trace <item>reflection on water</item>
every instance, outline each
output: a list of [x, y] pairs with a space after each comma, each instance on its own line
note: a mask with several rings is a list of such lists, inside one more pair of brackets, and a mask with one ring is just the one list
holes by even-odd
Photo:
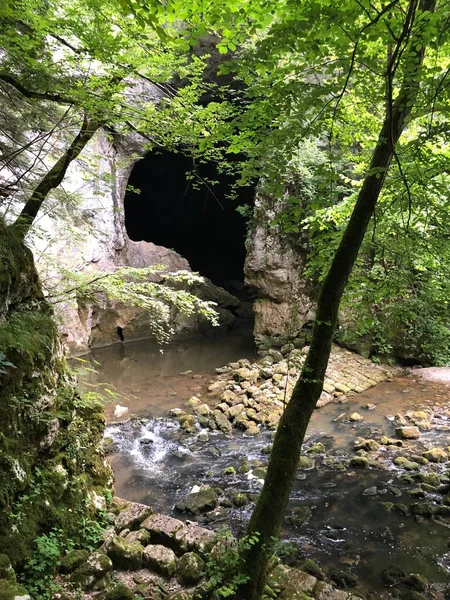
[[[161, 347], [154, 342], [146, 340], [91, 350], [91, 354], [82, 358], [90, 360], [98, 373], [88, 373], [85, 379], [90, 384], [104, 382], [113, 386], [120, 396], [120, 404], [127, 406], [129, 410], [125, 418], [131, 414], [156, 417], [165, 415], [170, 408], [179, 407], [191, 396], [205, 391], [207, 381], [212, 375], [215, 368], [244, 357], [252, 358], [256, 356], [250, 324], [245, 324], [230, 332], [178, 341]], [[109, 420], [113, 417], [114, 403], [110, 402], [106, 407], [106, 413]]]
[[[253, 349], [248, 337], [228, 335], [212, 339], [194, 340], [174, 346], [161, 355], [156, 348], [142, 342], [125, 346], [125, 356], [120, 357], [116, 347], [95, 351], [99, 372], [92, 380], [112, 382], [120, 392], [137, 396], [129, 399], [130, 412], [152, 417], [109, 427], [106, 434], [118, 443], [118, 451], [110, 457], [116, 476], [116, 493], [122, 497], [152, 505], [155, 510], [184, 517], [173, 507], [185, 497], [194, 484], [207, 484], [228, 491], [235, 489], [254, 495], [260, 491], [262, 482], [253, 472], [268, 460], [262, 451], [271, 442], [271, 432], [264, 432], [256, 438], [247, 438], [237, 431], [230, 438], [216, 432], [199, 431], [192, 436], [182, 432], [175, 420], [160, 418], [170, 407], [181, 406], [190, 395], [204, 393], [212, 369], [231, 360], [252, 356]], [[430, 519], [417, 521], [394, 510], [386, 511], [381, 504], [387, 502], [409, 504], [418, 501], [409, 495], [416, 483], [399, 482], [400, 470], [392, 464], [392, 454], [383, 449], [379, 458], [379, 469], [337, 470], [320, 456], [315, 456], [313, 468], [299, 472], [288, 513], [296, 506], [308, 505], [313, 511], [308, 523], [297, 527], [285, 520], [282, 533], [285, 539], [296, 543], [304, 556], [311, 557], [327, 568], [350, 569], [382, 598], [385, 592], [380, 588], [380, 572], [393, 563], [408, 572], [420, 573], [432, 581], [449, 582], [449, 528]], [[308, 430], [308, 442], [321, 441], [325, 446], [327, 459], [354, 456], [352, 449], [355, 437], [394, 435], [394, 424], [386, 417], [399, 412], [426, 407], [437, 407], [433, 431], [422, 433], [415, 450], [420, 454], [424, 443], [440, 446], [448, 446], [450, 390], [447, 386], [415, 379], [411, 376], [384, 383], [342, 404], [335, 403], [315, 412]], [[212, 526], [230, 525], [236, 533], [242, 532], [252, 508], [252, 504], [242, 508], [230, 508], [213, 523], [209, 523], [210, 516], [198, 517], [199, 522]], [[222, 471], [229, 466], [239, 467], [245, 460], [250, 462], [250, 472], [225, 476]], [[365, 416], [360, 424], [337, 419], [341, 414], [355, 411]], [[430, 465], [430, 469], [440, 473], [445, 472], [445, 465]], [[374, 485], [378, 495], [368, 496], [362, 493]], [[376, 404], [375, 410], [364, 409], [367, 404]], [[179, 374], [191, 370], [190, 375]]]

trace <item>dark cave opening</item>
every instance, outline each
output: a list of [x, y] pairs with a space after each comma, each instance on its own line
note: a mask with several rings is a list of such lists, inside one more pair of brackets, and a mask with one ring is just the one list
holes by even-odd
[[[227, 197], [233, 183], [233, 177], [219, 172], [213, 162], [196, 165], [194, 182], [187, 177], [187, 173], [192, 172], [193, 163], [191, 158], [179, 153], [159, 151], [148, 154], [134, 166], [128, 183], [129, 187], [125, 197], [125, 222], [128, 235], [132, 241], [146, 241], [173, 249], [186, 258], [192, 269], [209, 278], [217, 285], [236, 291], [236, 283], [244, 280], [243, 271], [245, 256], [246, 219], [235, 209], [240, 205], [252, 206], [255, 191], [254, 187], [240, 188], [237, 200], [232, 200]], [[213, 182], [206, 185], [202, 181]], [[141, 190], [137, 194], [134, 189]]]

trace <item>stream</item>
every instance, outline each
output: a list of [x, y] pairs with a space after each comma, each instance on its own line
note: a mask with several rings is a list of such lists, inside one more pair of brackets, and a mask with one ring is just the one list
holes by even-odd
[[[412, 503], [411, 492], [418, 484], [401, 477], [404, 472], [392, 464], [392, 453], [381, 453], [379, 468], [367, 469], [343, 468], [341, 462], [352, 455], [354, 438], [394, 433], [393, 415], [412, 409], [435, 408], [436, 422], [432, 431], [423, 433], [416, 443], [418, 453], [424, 450], [423, 444], [445, 447], [449, 444], [450, 416], [450, 385], [423, 380], [412, 373], [387, 381], [343, 403], [334, 402], [314, 412], [304, 446], [306, 451], [314, 441], [325, 445], [325, 454], [309, 454], [313, 464], [299, 471], [282, 532], [284, 544], [282, 552], [291, 565], [308, 557], [319, 563], [326, 571], [333, 568], [353, 573], [366, 586], [383, 596], [380, 575], [384, 568], [394, 565], [409, 573], [419, 573], [433, 582], [450, 582], [449, 524], [402, 514], [396, 510], [387, 510], [380, 503]], [[182, 430], [175, 419], [167, 417], [167, 410], [182, 406], [192, 395], [202, 396], [217, 367], [244, 357], [252, 359], [256, 356], [249, 329], [179, 342], [165, 348], [163, 354], [152, 342], [144, 341], [97, 349], [87, 358], [97, 371], [87, 374], [87, 386], [113, 386], [119, 395], [119, 403], [129, 410], [119, 419], [113, 416], [117, 400], [106, 405], [108, 424], [105, 436], [113, 440], [116, 451], [109, 456], [116, 478], [116, 494], [123, 498], [151, 505], [155, 510], [184, 519], [188, 516], [175, 508], [196, 485], [208, 484], [229, 496], [234, 491], [247, 493], [253, 500], [262, 487], [263, 470], [269, 458], [265, 452], [274, 435], [270, 430], [250, 439], [235, 429], [232, 436], [204, 429], [189, 434]], [[193, 517], [201, 524], [211, 528], [230, 527], [237, 534], [242, 533], [253, 506], [253, 502], [242, 507], [223, 506], [210, 513]], [[295, 524], [293, 509], [307, 505], [311, 510], [311, 517], [303, 525]], [[341, 420], [341, 413], [357, 411], [365, 417], [359, 424]], [[447, 464], [432, 464], [433, 472], [450, 476]], [[237, 472], [228, 476], [222, 472], [230, 466]], [[249, 465], [248, 472], [240, 472], [246, 461]], [[365, 410], [364, 405], [376, 405], [374, 410]], [[131, 414], [139, 417], [127, 421]]]

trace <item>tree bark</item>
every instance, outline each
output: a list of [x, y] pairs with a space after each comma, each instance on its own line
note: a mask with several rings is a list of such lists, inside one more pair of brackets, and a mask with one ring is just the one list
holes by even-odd
[[[272, 553], [273, 543], [279, 532], [296, 476], [302, 444], [311, 416], [322, 391], [325, 374], [328, 363], [342, 295], [356, 259], [381, 191], [399, 139], [417, 96], [419, 75], [424, 55], [424, 45], [418, 44], [421, 34], [411, 35], [407, 59], [415, 68], [406, 69], [399, 95], [387, 109], [370, 165], [346, 229], [323, 284], [317, 306], [311, 344], [301, 373], [278, 427], [263, 488], [249, 522], [247, 535], [260, 537], [258, 543], [243, 552], [243, 572], [248, 578], [247, 583], [240, 587], [235, 596], [241, 600], [260, 600], [264, 590], [268, 560]], [[420, 0], [419, 11], [434, 12], [435, 0]]]
[[50, 192], [61, 184], [72, 161], [76, 159], [95, 133], [100, 127], [101, 123], [89, 118], [85, 115], [79, 132], [66, 151], [41, 180], [24, 206], [20, 214], [15, 222], [11, 227], [16, 230], [19, 235], [24, 238], [32, 225], [44, 201]]

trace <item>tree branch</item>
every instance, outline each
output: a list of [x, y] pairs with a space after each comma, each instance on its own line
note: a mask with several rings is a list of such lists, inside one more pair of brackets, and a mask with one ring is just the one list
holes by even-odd
[[63, 104], [73, 104], [75, 103], [74, 99], [56, 93], [48, 92], [38, 92], [29, 89], [25, 86], [12, 75], [4, 71], [0, 72], [0, 79], [13, 87], [23, 95], [28, 98], [51, 101]]
[[85, 114], [81, 129], [61, 158], [57, 161], [40, 182], [26, 203], [17, 219], [12, 227], [17, 230], [21, 237], [25, 237], [33, 223], [42, 204], [50, 192], [61, 184], [72, 161], [76, 159], [89, 141], [102, 124], [99, 122], [88, 118]]

